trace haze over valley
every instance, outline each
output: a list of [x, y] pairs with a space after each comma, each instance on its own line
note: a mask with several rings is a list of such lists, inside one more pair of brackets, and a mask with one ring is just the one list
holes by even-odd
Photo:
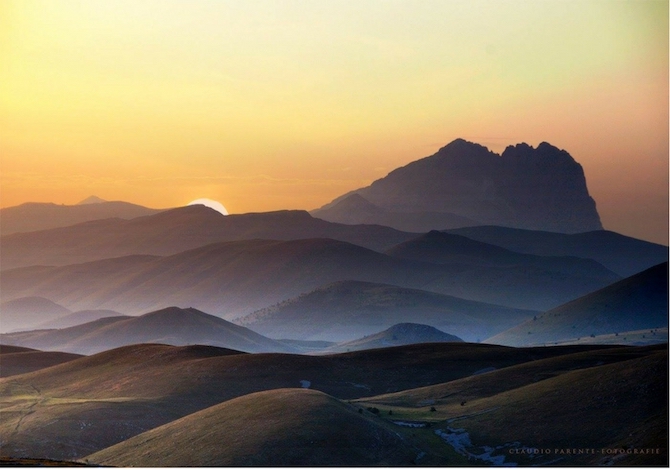
[[[481, 464], [565, 463], [587, 465], [618, 463], [658, 464], [667, 460], [666, 448], [644, 457], [611, 454], [564, 458], [504, 452], [526, 446], [563, 447], [576, 440], [590, 446], [660, 448], [667, 433], [667, 352], [668, 330], [668, 247], [603, 230], [577, 163], [565, 152], [545, 144], [536, 152], [529, 146], [514, 146], [514, 165], [542, 164], [524, 175], [545, 191], [518, 220], [513, 204], [530, 196], [500, 195], [519, 186], [499, 169], [493, 171], [501, 181], [480, 194], [457, 189], [481, 185], [476, 167], [506, 160], [460, 139], [418, 163], [425, 168], [417, 173], [403, 167], [370, 187], [316, 212], [292, 211], [228, 215], [200, 204], [159, 211], [91, 198], [82, 206], [25, 205], [0, 211], [9, 215], [11, 233], [1, 235], [0, 405], [3, 413], [2, 454], [12, 462], [37, 458], [126, 466], [249, 465], [459, 465], [472, 459]], [[550, 426], [547, 416], [569, 405], [546, 397], [547, 390], [582, 397], [582, 415], [597, 425], [578, 432], [565, 431], [572, 414]], [[376, 205], [398, 193], [417, 204], [415, 214], [391, 201], [397, 212], [369, 211], [374, 193]], [[523, 420], [524, 431], [500, 428], [518, 408], [539, 418]], [[627, 408], [627, 420], [601, 408], [603, 401]], [[191, 444], [165, 452], [174, 438]], [[563, 198], [566, 185], [575, 185], [575, 198]], [[600, 398], [588, 394], [593, 380], [598, 382]], [[572, 205], [583, 205], [575, 218], [566, 217]], [[567, 165], [564, 182], [552, 165]], [[614, 432], [603, 435], [594, 432], [606, 423]], [[495, 208], [507, 198], [508, 215]], [[646, 390], [632, 401], [633, 387]], [[232, 436], [244, 421], [244, 434]]]

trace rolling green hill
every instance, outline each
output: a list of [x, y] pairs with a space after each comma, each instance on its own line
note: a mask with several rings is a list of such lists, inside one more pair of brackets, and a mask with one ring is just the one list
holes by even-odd
[[75, 459], [105, 448], [141, 433], [216, 404], [259, 391], [283, 388], [309, 388], [346, 400], [389, 393], [452, 381], [492, 368], [500, 369], [517, 364], [583, 351], [606, 349], [608, 347], [582, 346], [518, 349], [491, 345], [460, 343], [433, 343], [363, 351], [327, 356], [310, 356], [283, 354], [246, 354], [220, 348], [201, 346], [178, 347], [153, 344], [128, 346], [82, 358], [42, 370], [0, 380], [0, 433], [3, 437], [3, 453], [15, 457], [39, 457], [57, 459]]
[[384, 423], [368, 415], [359, 414], [356, 409], [320, 392], [300, 389], [280, 389], [246, 395], [206, 409], [152, 430], [86, 457], [90, 463], [118, 466], [158, 466], [162, 467], [185, 466], [273, 466], [313, 467], [332, 466], [340, 467], [355, 466], [409, 466], [421, 451]]
[[[431, 428], [422, 428], [421, 432], [440, 435], [447, 445], [481, 465], [515, 462], [522, 465], [543, 465], [550, 464], [574, 466], [593, 465], [667, 465], [668, 390], [667, 381], [667, 345], [643, 348], [625, 348], [586, 352], [519, 365], [434, 386], [366, 399], [358, 402], [363, 406], [376, 406], [387, 419], [412, 423], [431, 424]], [[530, 457], [522, 449], [539, 449], [547, 452]], [[633, 454], [634, 450], [659, 449], [653, 453]], [[583, 449], [582, 453], [573, 454], [573, 449]], [[624, 454], [612, 453], [623, 448]]]

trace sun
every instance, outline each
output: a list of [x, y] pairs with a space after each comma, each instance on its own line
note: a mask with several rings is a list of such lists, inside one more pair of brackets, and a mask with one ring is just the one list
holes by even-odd
[[193, 201], [187, 205], [203, 205], [217, 211], [223, 215], [228, 215], [228, 212], [224, 206], [220, 202], [205, 198], [201, 198]]

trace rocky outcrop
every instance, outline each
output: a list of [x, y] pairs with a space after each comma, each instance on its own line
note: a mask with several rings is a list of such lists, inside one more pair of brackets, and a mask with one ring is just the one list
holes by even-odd
[[[493, 225], [568, 233], [574, 233], [602, 229], [595, 202], [589, 195], [582, 167], [567, 152], [544, 142], [535, 148], [523, 143], [507, 147], [501, 155], [489, 151], [486, 147], [457, 138], [435, 154], [397, 169], [368, 186], [344, 195], [312, 213], [327, 220], [347, 223], [338, 215], [345, 211], [335, 210], [340, 203], [356, 194], [367, 202], [366, 207], [376, 206], [381, 211], [409, 214], [423, 213], [448, 214], [463, 225], [463, 220], [473, 221], [469, 225]], [[374, 211], [366, 210], [367, 223], [383, 223], [373, 218]], [[435, 229], [445, 229], [443, 218], [435, 217]], [[346, 212], [349, 220], [353, 219], [351, 204]], [[426, 231], [424, 222], [416, 231]], [[412, 229], [404, 225], [404, 230]]]

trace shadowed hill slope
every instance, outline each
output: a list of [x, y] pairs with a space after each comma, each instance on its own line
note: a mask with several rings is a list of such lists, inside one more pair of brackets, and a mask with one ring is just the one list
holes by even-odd
[[534, 344], [548, 344], [577, 338], [668, 326], [668, 263], [666, 262], [551, 310], [486, 340], [491, 343], [518, 346]]
[[105, 318], [73, 327], [55, 330], [39, 330], [14, 334], [0, 335], [2, 343], [85, 354], [91, 354], [131, 344], [146, 343], [163, 343], [177, 346], [191, 344], [209, 345], [249, 352], [292, 352], [291, 347], [265, 337], [245, 328], [192, 308], [182, 309], [175, 306], [135, 317], [117, 317]]
[[294, 389], [281, 389], [246, 395], [201, 411], [147, 432], [87, 457], [88, 461], [105, 465], [126, 466], [364, 466], [372, 465], [393, 466], [408, 466], [419, 452], [399, 435], [378, 420], [357, 413], [356, 409], [318, 391]]
[[0, 377], [8, 377], [31, 372], [46, 368], [73, 360], [82, 357], [81, 355], [61, 352], [49, 352], [36, 350], [32, 349], [5, 345], [0, 345]]

